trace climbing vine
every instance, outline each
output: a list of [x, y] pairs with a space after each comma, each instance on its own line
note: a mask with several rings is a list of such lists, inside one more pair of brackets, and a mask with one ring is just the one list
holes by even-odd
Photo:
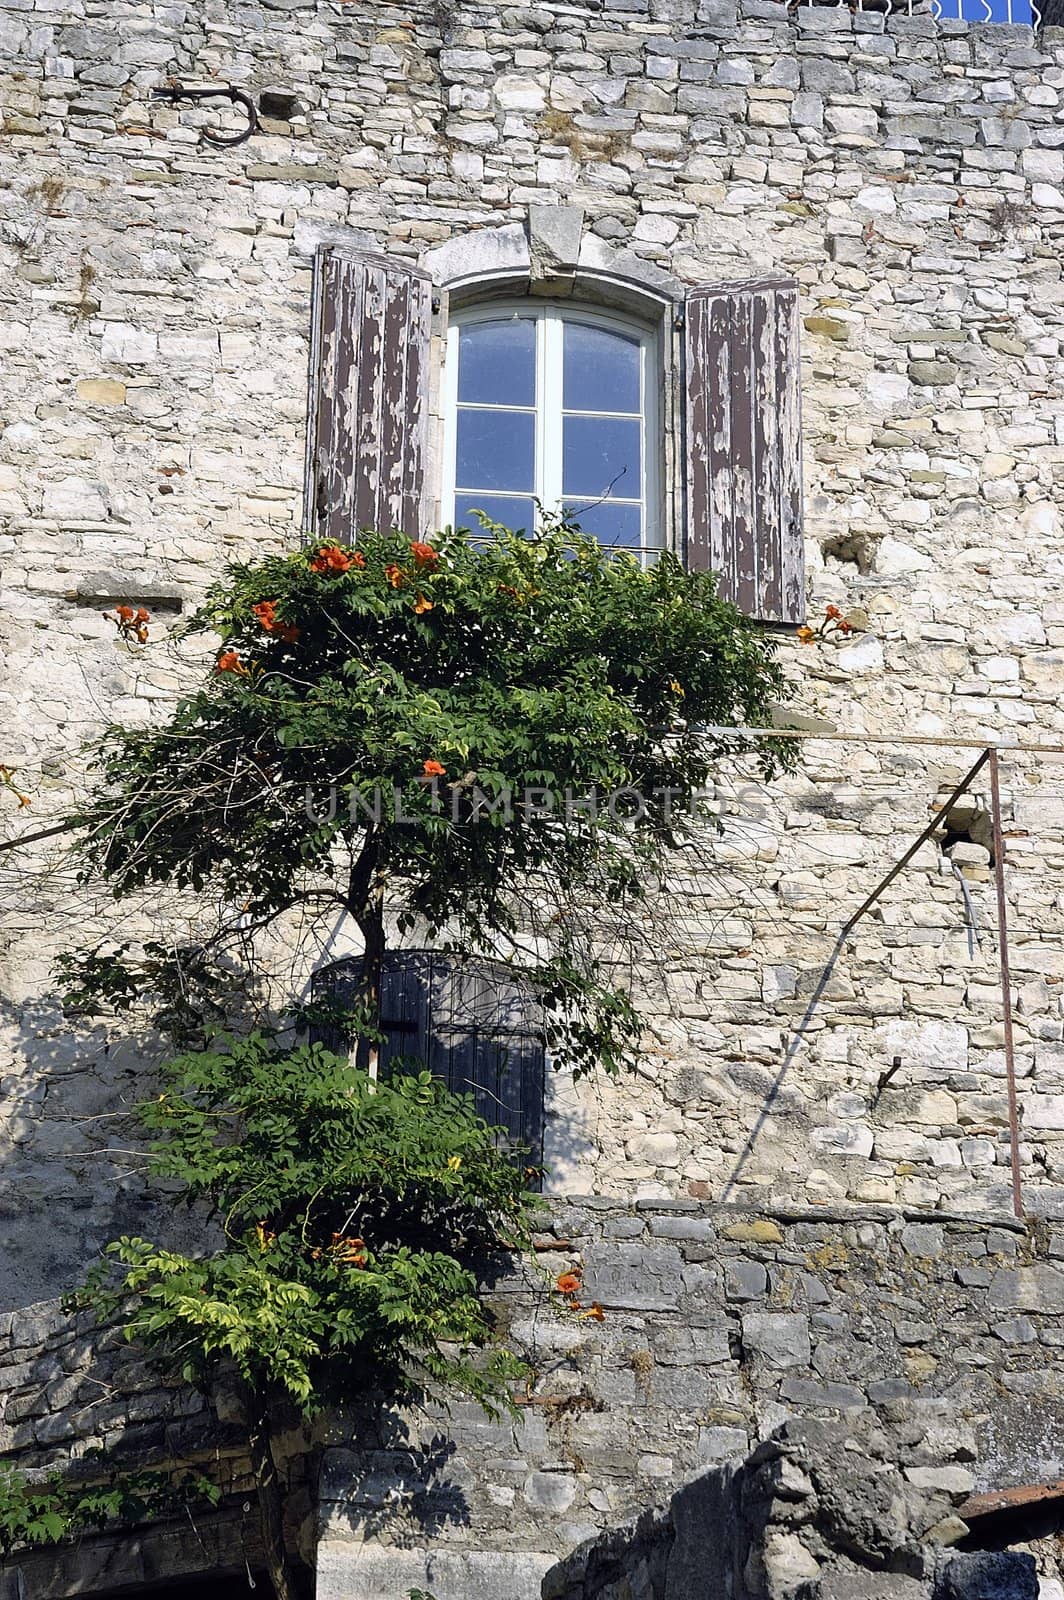
[[[100, 1466], [101, 1478], [75, 1481], [54, 1470], [38, 1482], [13, 1465], [0, 1462], [0, 1557], [6, 1557], [18, 1546], [54, 1543], [116, 1523], [133, 1524], [181, 1512], [187, 1514], [216, 1505], [221, 1496], [220, 1489], [206, 1476], [196, 1473], [133, 1472], [119, 1473]], [[94, 1462], [86, 1457], [81, 1466], [86, 1476], [96, 1470]]]

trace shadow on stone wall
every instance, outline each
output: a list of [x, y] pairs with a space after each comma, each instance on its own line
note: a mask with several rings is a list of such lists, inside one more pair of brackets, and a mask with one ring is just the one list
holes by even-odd
[[894, 1427], [882, 1412], [860, 1429], [837, 1423], [789, 1422], [741, 1462], [727, 1463], [687, 1483], [662, 1507], [588, 1542], [545, 1574], [542, 1600], [823, 1600], [1039, 1600], [1035, 1557], [1018, 1551], [955, 1551], [952, 1547], [970, 1531], [955, 1512], [960, 1492], [950, 1488], [950, 1465], [934, 1457], [906, 1423]]
[[[109, 1242], [125, 1234], [147, 1235], [175, 1249], [203, 1247], [204, 1216], [174, 1205], [159, 1183], [145, 1184], [146, 1144], [134, 1107], [153, 1094], [159, 1067], [178, 1050], [158, 1033], [121, 1018], [93, 1019], [64, 1014], [56, 993], [43, 993], [18, 1003], [0, 997], [0, 1043], [9, 1066], [0, 1086], [3, 1092], [2, 1167], [0, 1174], [0, 1221], [5, 1247], [0, 1259], [0, 1311], [32, 1306], [71, 1291]], [[238, 1031], [247, 1021], [237, 1010], [231, 1024]]]
[[368, 1410], [356, 1417], [348, 1416], [333, 1420], [329, 1431], [341, 1442], [325, 1450], [319, 1484], [320, 1500], [329, 1505], [332, 1521], [361, 1538], [372, 1539], [387, 1533], [390, 1540], [405, 1537], [416, 1543], [439, 1535], [447, 1528], [469, 1525], [471, 1518], [465, 1470], [457, 1459], [458, 1445], [441, 1432], [420, 1440], [398, 1411], [388, 1411], [375, 1415]]
[[75, 1287], [105, 1244], [123, 1233], [142, 1232], [164, 1220], [168, 1208], [146, 1202], [135, 1143], [137, 1131], [130, 1108], [144, 1093], [161, 1052], [146, 1053], [110, 1037], [103, 1026], [67, 1021], [54, 998], [43, 997], [18, 1004], [0, 1000], [0, 1034], [6, 1035], [11, 1063], [3, 1081], [5, 1149], [0, 1190], [0, 1217], [6, 1242], [0, 1266], [0, 1309], [31, 1306]]
[[231, 1497], [211, 1513], [157, 1525], [86, 1537], [67, 1547], [21, 1551], [0, 1567], [0, 1600], [68, 1600], [91, 1594], [104, 1600], [147, 1593], [165, 1594], [168, 1600], [181, 1600], [195, 1593], [197, 1600], [235, 1600], [242, 1595], [254, 1600], [272, 1593], [265, 1576], [256, 1516], [248, 1511], [249, 1502], [245, 1496]]
[[[216, 1507], [194, 1491], [190, 1502], [183, 1491], [142, 1524], [119, 1521], [56, 1546], [19, 1548], [0, 1565], [0, 1600], [58, 1600], [229, 1572], [234, 1576], [233, 1593], [267, 1582], [246, 1583], [262, 1565], [259, 1511], [249, 1457], [248, 1432], [237, 1381], [222, 1378], [204, 1395], [186, 1385], [176, 1371], [168, 1375], [126, 1340], [119, 1327], [99, 1328], [88, 1314], [67, 1315], [56, 1300], [0, 1315], [0, 1390], [5, 1404], [0, 1429], [0, 1457], [35, 1482], [57, 1473], [71, 1488], [114, 1487], [145, 1471], [181, 1482], [187, 1474], [208, 1479], [222, 1494]], [[277, 1405], [273, 1417], [275, 1449], [284, 1486], [286, 1542], [307, 1561], [312, 1560], [316, 1523], [314, 1491], [320, 1457], [294, 1406]]]

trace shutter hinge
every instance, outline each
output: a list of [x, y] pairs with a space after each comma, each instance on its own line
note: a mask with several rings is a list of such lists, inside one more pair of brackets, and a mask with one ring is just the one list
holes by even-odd
[[431, 310], [433, 314], [440, 314], [442, 303], [441, 298], [438, 294], [434, 294], [431, 299]]
[[684, 311], [680, 311], [673, 317], [673, 326], [676, 331], [684, 331], [686, 327], [686, 319]]

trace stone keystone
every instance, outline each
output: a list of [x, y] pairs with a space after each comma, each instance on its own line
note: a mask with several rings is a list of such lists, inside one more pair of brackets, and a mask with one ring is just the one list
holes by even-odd
[[583, 227], [584, 211], [580, 207], [531, 205], [528, 214], [528, 228], [531, 287], [534, 293], [571, 292], [578, 263]]

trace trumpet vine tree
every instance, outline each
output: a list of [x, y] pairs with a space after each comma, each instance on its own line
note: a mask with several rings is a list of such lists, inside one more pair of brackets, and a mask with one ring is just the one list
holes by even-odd
[[[448, 533], [428, 544], [382, 533], [235, 566], [209, 594], [191, 625], [213, 639], [209, 670], [159, 726], [110, 729], [99, 747], [97, 791], [75, 818], [86, 877], [105, 880], [118, 901], [188, 890], [227, 913], [167, 989], [165, 942], [83, 952], [66, 961], [65, 981], [82, 1006], [95, 994], [121, 1010], [149, 988], [185, 1044], [142, 1113], [154, 1141], [153, 1172], [215, 1215], [218, 1233], [191, 1255], [142, 1239], [117, 1240], [84, 1293], [101, 1314], [124, 1316], [128, 1334], [207, 1389], [225, 1367], [242, 1380], [267, 1553], [278, 1600], [292, 1600], [302, 1580], [284, 1544], [279, 1486], [270, 1443], [271, 1405], [284, 1395], [309, 1414], [331, 1403], [388, 1390], [460, 1388], [490, 1406], [504, 1404], [517, 1367], [499, 1344], [481, 1285], [491, 1256], [519, 1249], [526, 1234], [526, 1175], [473, 1110], [412, 1063], [391, 1076], [378, 1074], [381, 965], [389, 935], [510, 963], [543, 1004], [552, 1058], [580, 1072], [621, 1069], [639, 1049], [635, 1001], [596, 949], [579, 911], [634, 913], [695, 821], [695, 800], [721, 761], [750, 748], [737, 726], [765, 726], [786, 685], [770, 639], [717, 596], [711, 576], [687, 573], [668, 555], [646, 570], [556, 521], [531, 541], [490, 525], [476, 542]], [[293, 912], [350, 919], [364, 949], [360, 995], [344, 1022], [350, 1055], [261, 1033], [216, 1037], [237, 911], [240, 946]], [[757, 751], [770, 772], [780, 753], [764, 740]]]

